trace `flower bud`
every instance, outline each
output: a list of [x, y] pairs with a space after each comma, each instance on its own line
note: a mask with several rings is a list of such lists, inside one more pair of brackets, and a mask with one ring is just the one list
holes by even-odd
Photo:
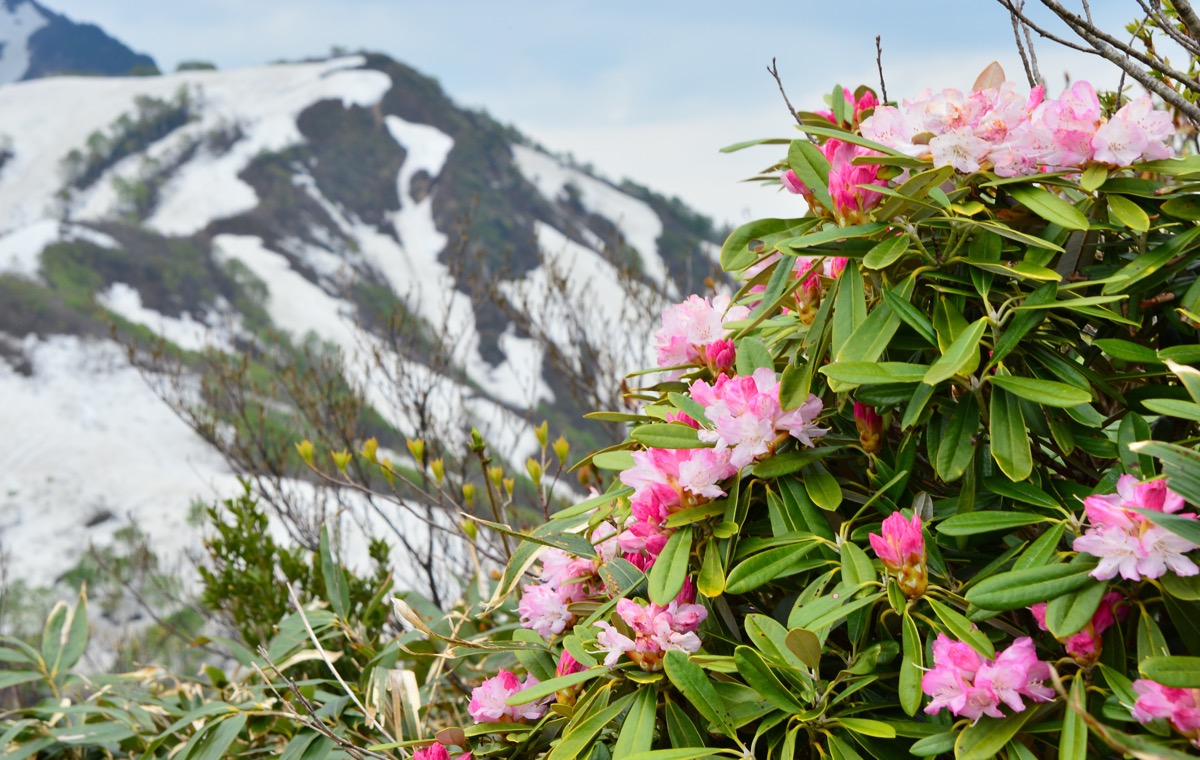
[[310, 440], [306, 439], [295, 444], [297, 452], [303, 461], [310, 467], [313, 465], [314, 447]]
[[466, 504], [470, 506], [474, 504], [476, 489], [473, 483], [468, 482], [463, 484], [462, 491], [463, 498]]
[[569, 452], [569, 442], [561, 435], [553, 444], [552, 448], [561, 465], [565, 465]]
[[377, 462], [377, 453], [378, 443], [377, 438], [373, 437], [364, 442], [362, 452], [363, 457], [372, 463]]
[[344, 450], [337, 452], [330, 452], [338, 471], [345, 474], [347, 466], [351, 459], [351, 455], [349, 451]]
[[441, 457], [430, 462], [430, 468], [436, 482], [439, 486], [442, 484], [444, 477], [444, 462]]
[[883, 420], [875, 410], [874, 407], [855, 401], [853, 410], [856, 426], [859, 433], [860, 442], [865, 452], [869, 454], [876, 454], [882, 449]]
[[406, 444], [408, 449], [419, 466], [423, 465], [425, 453], [425, 442], [420, 439], [407, 439]]
[[532, 458], [528, 458], [526, 464], [526, 469], [535, 486], [540, 487], [543, 472], [541, 464], [536, 460]]
[[882, 535], [869, 534], [868, 538], [872, 548], [884, 565], [895, 577], [901, 590], [909, 597], [916, 597], [924, 594], [928, 584], [925, 546], [921, 518], [914, 514], [910, 521], [899, 512], [895, 512], [882, 522]]

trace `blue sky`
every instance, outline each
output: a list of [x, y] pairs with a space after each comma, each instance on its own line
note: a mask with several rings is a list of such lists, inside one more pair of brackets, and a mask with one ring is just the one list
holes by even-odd
[[[931, 0], [751, 1], [738, 10], [732, 2], [661, 0], [589, 2], [350, 0], [102, 0], [42, 0], [47, 7], [79, 21], [95, 22], [136, 50], [150, 54], [169, 72], [180, 60], [202, 59], [230, 69], [327, 53], [333, 45], [382, 51], [436, 78], [459, 104], [482, 107], [556, 151], [569, 152], [615, 180], [627, 176], [659, 191], [678, 196], [721, 222], [738, 223], [758, 216], [792, 214], [792, 198], [738, 182], [777, 157], [769, 147], [723, 156], [718, 148], [747, 138], [794, 135], [786, 111], [765, 66], [775, 57], [795, 107], [816, 109], [835, 83], [877, 85], [874, 36], [882, 34], [888, 93], [893, 98], [915, 95], [922, 87], [968, 89], [977, 73], [992, 60], [999, 60], [1013, 80], [1024, 81], [1008, 17], [994, 0]], [[1051, 92], [1061, 89], [1064, 72], [1112, 88], [1118, 75], [1105, 63], [1041, 42], [1037, 49]], [[1114, 31], [1136, 14], [1135, 0], [1092, 0], [1093, 12]]]

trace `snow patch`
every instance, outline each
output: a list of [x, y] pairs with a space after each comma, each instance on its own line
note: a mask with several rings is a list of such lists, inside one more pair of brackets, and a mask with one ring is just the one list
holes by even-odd
[[663, 231], [662, 222], [649, 205], [620, 191], [608, 184], [563, 164], [556, 159], [541, 152], [521, 145], [512, 145], [514, 161], [524, 177], [532, 183], [544, 197], [556, 203], [565, 196], [567, 184], [574, 187], [584, 208], [613, 222], [621, 232], [626, 242], [638, 251], [646, 276], [675, 295], [675, 287], [658, 249], [658, 241]]
[[198, 351], [211, 346], [227, 352], [234, 350], [228, 333], [213, 325], [219, 325], [226, 317], [214, 311], [208, 315], [205, 322], [197, 322], [187, 312], [178, 318], [166, 316], [143, 305], [139, 291], [124, 283], [117, 282], [112, 284], [108, 290], [97, 295], [97, 302], [105, 308], [132, 322], [144, 325], [163, 338], [186, 350]]
[[40, 279], [41, 254], [47, 246], [60, 240], [83, 240], [105, 248], [114, 249], [120, 246], [111, 236], [81, 225], [64, 225], [52, 219], [42, 219], [0, 237], [0, 273], [16, 274], [31, 279]]

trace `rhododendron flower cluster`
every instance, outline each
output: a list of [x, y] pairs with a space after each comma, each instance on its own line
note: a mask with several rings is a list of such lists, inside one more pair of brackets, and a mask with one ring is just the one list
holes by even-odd
[[523, 683], [510, 671], [502, 669], [494, 676], [486, 680], [472, 691], [468, 712], [477, 723], [496, 722], [523, 722], [527, 720], [537, 720], [545, 713], [548, 698], [516, 706], [507, 706], [507, 700], [516, 694], [539, 683], [538, 679], [530, 674]]
[[881, 527], [883, 535], [869, 534], [868, 539], [872, 548], [888, 570], [895, 576], [902, 591], [909, 597], [920, 596], [926, 591], [928, 581], [925, 546], [920, 516], [914, 514], [909, 521], [901, 513], [895, 512], [884, 520]]
[[[1089, 622], [1080, 631], [1060, 640], [1064, 645], [1068, 654], [1080, 663], [1089, 664], [1095, 662], [1101, 653], [1103, 633], [1119, 620], [1123, 620], [1128, 612], [1128, 606], [1120, 604], [1125, 598], [1120, 592], [1108, 592], [1102, 598], [1099, 606]], [[1042, 631], [1049, 630], [1045, 618], [1046, 602], [1033, 605], [1030, 609]]]
[[[869, 188], [873, 186], [886, 186], [887, 180], [879, 176], [879, 164], [854, 165], [853, 159], [863, 156], [881, 155], [879, 153], [836, 138], [829, 138], [819, 148], [830, 165], [827, 181], [829, 191], [833, 204], [831, 211], [835, 218], [844, 223], [859, 223], [865, 220], [865, 213], [879, 203], [883, 194]], [[797, 176], [792, 169], [786, 169], [779, 179], [788, 191], [802, 196], [810, 207], [818, 208], [815, 194]]]
[[1095, 90], [1087, 81], [1074, 82], [1057, 100], [1045, 100], [1041, 86], [1023, 96], [1012, 82], [964, 94], [954, 88], [935, 93], [927, 90], [914, 100], [905, 100], [900, 107], [880, 106], [860, 124], [862, 136], [908, 155], [931, 158], [935, 166], [950, 166], [967, 174], [989, 167], [999, 176], [1010, 177], [1080, 167], [1094, 162], [1124, 166], [1140, 160], [1166, 159], [1171, 153], [1164, 141], [1175, 131], [1170, 114], [1153, 110], [1149, 95], [1122, 106], [1112, 119], [1105, 122]]
[[726, 494], [718, 483], [734, 474], [738, 469], [731, 464], [729, 451], [701, 448], [697, 449], [650, 449], [633, 453], [634, 466], [622, 472], [620, 478], [623, 483], [636, 489], [631, 497], [631, 512], [634, 519], [618, 538], [622, 550], [630, 555], [626, 558], [638, 565], [637, 553], [644, 553], [643, 568], [660, 553], [671, 532], [663, 525], [670, 514]]
[[1200, 689], [1174, 688], [1164, 686], [1154, 681], [1143, 679], [1139, 679], [1133, 682], [1133, 689], [1139, 695], [1132, 709], [1132, 716], [1143, 725], [1157, 719], [1167, 719], [1175, 730], [1191, 739], [1196, 746], [1200, 747]]
[[677, 597], [664, 607], [651, 603], [644, 605], [628, 598], [617, 601], [616, 612], [633, 637], [627, 636], [611, 624], [603, 621], [595, 624], [601, 630], [597, 637], [600, 647], [607, 653], [604, 662], [607, 667], [613, 667], [623, 654], [644, 670], [652, 671], [660, 669], [663, 655], [672, 649], [692, 654], [700, 649], [701, 643], [695, 631], [707, 617], [707, 609], [695, 603], [695, 588], [689, 578]]
[[[541, 555], [542, 567], [538, 582], [524, 585], [518, 608], [522, 625], [550, 640], [575, 622], [575, 617], [569, 608], [570, 604], [598, 597], [603, 585], [595, 575], [597, 564], [595, 559], [578, 557], [558, 548], [548, 548]], [[612, 559], [618, 550], [614, 526], [603, 521], [591, 532], [591, 539], [595, 544], [600, 562]]]
[[[745, 319], [750, 313], [746, 306], [730, 306], [729, 296], [721, 294], [709, 299], [693, 294], [686, 300], [662, 311], [662, 326], [654, 335], [658, 366], [667, 367], [690, 364], [706, 365], [715, 373], [732, 368], [735, 357], [734, 344], [729, 338], [723, 323]], [[681, 371], [674, 371], [673, 378], [681, 375]]]
[[[425, 748], [414, 751], [412, 760], [451, 760], [449, 753], [445, 746], [439, 743], [435, 743]], [[473, 754], [468, 752], [458, 756], [455, 760], [471, 760]]]
[[812, 394], [796, 409], [785, 411], [781, 408], [779, 397], [779, 383], [772, 369], [758, 368], [751, 376], [721, 376], [711, 385], [701, 379], [691, 386], [691, 398], [705, 407], [705, 416], [714, 425], [712, 430], [701, 429], [698, 434], [702, 441], [715, 443], [717, 451], [729, 450], [730, 463], [738, 469], [775, 450], [777, 434], [781, 432], [792, 436], [808, 447], [815, 445], [813, 440], [829, 432], [814, 422], [824, 407], [822, 401]]
[[[1180, 576], [1196, 575], [1200, 570], [1185, 554], [1200, 547], [1162, 527], [1153, 524], [1143, 515], [1132, 510], [1137, 508], [1173, 514], [1183, 509], [1183, 499], [1168, 488], [1164, 479], [1140, 484], [1133, 475], [1124, 475], [1118, 480], [1115, 494], [1089, 496], [1083, 502], [1091, 527], [1074, 540], [1073, 548], [1100, 558], [1100, 562], [1091, 575], [1097, 579], [1108, 580], [1119, 574], [1128, 581], [1160, 577], [1169, 570]], [[1186, 513], [1178, 516], [1196, 519], [1196, 514]]]
[[953, 714], [976, 721], [983, 715], [998, 718], [1004, 717], [999, 705], [1005, 704], [1016, 713], [1025, 710], [1024, 697], [1038, 702], [1054, 699], [1054, 690], [1043, 683], [1050, 675], [1049, 665], [1037, 659], [1031, 637], [1021, 637], [992, 660], [986, 659], [968, 645], [939, 634], [933, 645], [934, 667], [922, 677], [922, 690], [933, 699], [925, 709], [926, 714], [935, 714], [946, 708]]

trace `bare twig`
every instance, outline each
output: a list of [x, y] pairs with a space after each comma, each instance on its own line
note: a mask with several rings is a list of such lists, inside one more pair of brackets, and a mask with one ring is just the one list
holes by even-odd
[[1193, 55], [1200, 55], [1200, 43], [1191, 37], [1180, 32], [1162, 12], [1160, 7], [1156, 7], [1143, 0], [1136, 0], [1146, 14], [1147, 18], [1152, 20], [1174, 41]]
[[796, 110], [792, 105], [787, 95], [779, 74], [775, 58], [772, 58], [771, 65], [766, 68], [774, 79], [789, 111], [791, 115], [802, 128], [803, 123]]
[[1193, 8], [1189, 0], [1174, 0], [1173, 5], [1181, 21], [1194, 38], [1200, 39], [1200, 17]]
[[[1010, 12], [1016, 45], [1021, 60], [1027, 77], [1027, 80], [1031, 88], [1036, 86], [1037, 82], [1031, 62], [1027, 53], [1025, 44], [1022, 38], [1022, 29], [1023, 25], [1015, 12]], [[1028, 33], [1028, 27], [1024, 26], [1025, 33]]]
[[888, 99], [882, 64], [882, 57], [881, 36], [877, 35], [875, 39], [877, 56], [876, 59], [880, 82], [880, 94], [882, 99], [881, 103], [887, 103]]

